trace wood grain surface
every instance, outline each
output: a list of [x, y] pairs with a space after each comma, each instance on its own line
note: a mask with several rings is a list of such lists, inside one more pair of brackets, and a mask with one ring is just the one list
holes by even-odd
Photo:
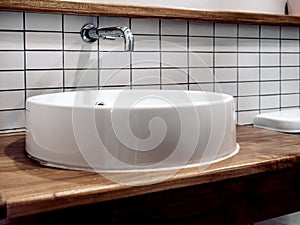
[[161, 7], [154, 7], [144, 6], [128, 5], [110, 4], [90, 2], [80, 2], [60, 0], [8, 0], [4, 1], [0, 1], [0, 9], [5, 10], [15, 10], [33, 12], [63, 13], [68, 14], [82, 14], [95, 15], [110, 16], [133, 17], [155, 17], [162, 18], [185, 19], [209, 21], [231, 23], [267, 24], [280, 25], [293, 25], [298, 26], [300, 23], [300, 17], [296, 17], [281, 15], [262, 14], [254, 13], [224, 12], [209, 11], [184, 9]]
[[[258, 129], [245, 127], [237, 127], [238, 141], [241, 147], [240, 151], [236, 156], [218, 163], [214, 164], [202, 171], [197, 167], [182, 170], [173, 176], [158, 183], [152, 183], [153, 178], [164, 177], [166, 172], [138, 173], [127, 173], [115, 174], [115, 178], [128, 182], [132, 181], [137, 186], [124, 185], [112, 182], [97, 173], [56, 169], [38, 166], [23, 155], [24, 145], [24, 134], [4, 135], [0, 136], [0, 191], [6, 203], [6, 213], [0, 213], [6, 215], [8, 219], [72, 207], [94, 204], [102, 204], [105, 209], [115, 201], [120, 201], [114, 206], [109, 206], [116, 209], [110, 213], [119, 213], [124, 217], [127, 211], [134, 210], [138, 211], [148, 207], [153, 211], [157, 204], [162, 203], [162, 199], [169, 204], [174, 204], [174, 215], [178, 209], [175, 205], [179, 204], [181, 208], [190, 204], [199, 209], [204, 206], [196, 205], [194, 201], [212, 205], [210, 209], [201, 209], [201, 214], [208, 210], [210, 216], [212, 208], [226, 205], [227, 211], [232, 210], [237, 212], [244, 209], [241, 205], [246, 206], [247, 201], [242, 200], [246, 197], [250, 202], [265, 202], [261, 207], [276, 207], [264, 215], [271, 216], [300, 209], [300, 197], [291, 197], [300, 189], [300, 183], [296, 181], [300, 175], [299, 169], [300, 157], [300, 136], [290, 135]], [[232, 220], [231, 215], [228, 220], [233, 224], [245, 224], [237, 221], [252, 222], [244, 216], [235, 216]], [[250, 204], [247, 210], [252, 210], [254, 214], [258, 211], [256, 204]], [[141, 208], [139, 204], [147, 204], [151, 202], [152, 206], [145, 206]], [[256, 220], [264, 218], [261, 214], [256, 214]], [[274, 204], [277, 200], [282, 201], [278, 206]], [[200, 191], [206, 195], [195, 196]], [[279, 190], [282, 198], [276, 198]], [[221, 212], [222, 219], [228, 213]], [[220, 197], [216, 198], [209, 198], [215, 194]], [[137, 205], [132, 205], [132, 201], [137, 201]], [[181, 201], [173, 200], [174, 196]], [[285, 198], [296, 202], [288, 202]], [[240, 204], [241, 208], [234, 208]], [[105, 211], [105, 215], [112, 215]], [[229, 199], [234, 199], [232, 203]], [[141, 211], [141, 215], [146, 212]], [[74, 216], [74, 212], [69, 214]], [[176, 192], [180, 190], [180, 194]]]

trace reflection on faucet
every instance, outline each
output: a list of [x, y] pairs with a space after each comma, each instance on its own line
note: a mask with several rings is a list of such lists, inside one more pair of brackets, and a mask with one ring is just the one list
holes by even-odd
[[118, 37], [123, 37], [124, 39], [124, 50], [127, 51], [133, 51], [134, 45], [134, 39], [133, 35], [131, 31], [128, 27], [120, 26], [122, 27], [113, 27], [97, 28], [92, 24], [87, 24], [81, 28], [81, 36], [84, 41], [88, 43], [94, 42], [100, 38], [105, 39], [111, 40], [115, 40]]

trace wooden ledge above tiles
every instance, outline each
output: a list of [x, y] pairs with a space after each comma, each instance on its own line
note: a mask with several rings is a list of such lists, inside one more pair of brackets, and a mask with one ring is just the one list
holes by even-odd
[[200, 10], [180, 9], [176, 8], [144, 6], [128, 5], [112, 4], [92, 2], [82, 2], [59, 0], [7, 0], [0, 2], [0, 10], [12, 10], [32, 12], [60, 13], [69, 14], [93, 15], [106, 16], [135, 17], [169, 18], [170, 19], [181, 19], [196, 20], [217, 22], [232, 23], [260, 24], [279, 25], [300, 26], [300, 17], [281, 15], [262, 14], [254, 13], [230, 12], [208, 11]]
[[[237, 126], [237, 140], [240, 145], [240, 152], [232, 158], [216, 163], [202, 171], [197, 167], [182, 170], [167, 179], [157, 183], [150, 184], [154, 177], [165, 176], [164, 172], [138, 173], [123, 173], [114, 175], [119, 179], [135, 181], [137, 186], [131, 186], [115, 183], [96, 173], [48, 168], [37, 165], [25, 157], [23, 153], [25, 143], [23, 134], [0, 135], [0, 216], [0, 224], [16, 224], [21, 221], [31, 216], [30, 221], [40, 218], [56, 221], [63, 215], [77, 220], [76, 215], [90, 214], [92, 209], [97, 219], [100, 211], [104, 221], [112, 221], [104, 224], [130, 224], [130, 220], [138, 218], [142, 221], [138, 224], [162, 224], [158, 222], [167, 220], [165, 224], [188, 224], [209, 224], [240, 225], [253, 223], [271, 217], [300, 210], [300, 149], [300, 136], [290, 135], [259, 129]], [[125, 219], [120, 223], [114, 223], [116, 217]], [[101, 208], [77, 208], [96, 205]], [[37, 217], [46, 213], [49, 217]], [[7, 222], [1, 223], [1, 219]]]

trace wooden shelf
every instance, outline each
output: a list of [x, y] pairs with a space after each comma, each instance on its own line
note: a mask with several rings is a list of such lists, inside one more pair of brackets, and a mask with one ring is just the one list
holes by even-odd
[[57, 13], [72, 14], [82, 14], [108, 16], [133, 17], [151, 17], [177, 19], [184, 19], [208, 21], [231, 23], [263, 24], [278, 25], [285, 25], [296, 26], [300, 25], [300, 17], [281, 15], [260, 14], [254, 13], [223, 12], [196, 10], [181, 9], [162, 7], [155, 7], [143, 6], [127, 5], [86, 2], [76, 2], [61, 0], [2, 0], [0, 3], [0, 10], [14, 10], [19, 11], [40, 12]]

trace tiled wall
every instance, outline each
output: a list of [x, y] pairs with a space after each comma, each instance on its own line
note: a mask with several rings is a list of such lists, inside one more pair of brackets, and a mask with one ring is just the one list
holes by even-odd
[[[299, 50], [299, 27], [291, 27], [211, 23], [197, 21], [96, 17], [0, 11], [0, 131], [14, 130], [25, 126], [25, 101], [27, 97], [44, 93], [59, 92], [73, 90], [77, 88], [84, 89], [113, 88], [139, 88], [204, 90], [228, 93], [236, 98], [237, 119], [238, 124], [251, 124], [255, 115], [261, 112], [299, 107], [299, 67], [300, 63]], [[81, 27], [89, 22], [102, 26], [130, 26], [135, 36], [135, 52], [123, 52], [123, 40], [109, 41], [107, 40], [92, 44], [86, 44], [80, 39], [79, 32]]]

